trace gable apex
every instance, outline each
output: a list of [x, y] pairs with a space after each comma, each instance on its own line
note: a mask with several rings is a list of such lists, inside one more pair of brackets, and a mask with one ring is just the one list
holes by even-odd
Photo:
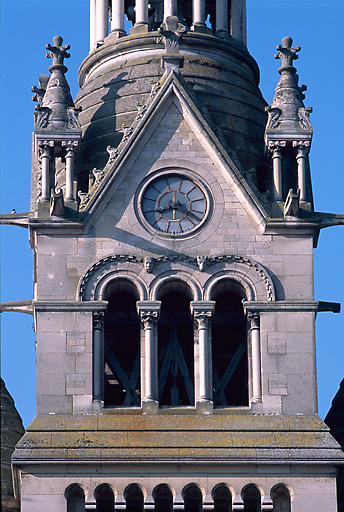
[[108, 193], [111, 188], [111, 196], [125, 177], [134, 162], [169, 109], [174, 109], [187, 124], [207, 155], [226, 181], [239, 201], [257, 226], [264, 225], [268, 216], [264, 207], [253, 190], [244, 177], [240, 169], [240, 164], [235, 155], [228, 152], [210, 126], [204, 115], [196, 105], [187, 90], [183, 78], [171, 72], [165, 81], [154, 85], [148, 101], [140, 108], [136, 118], [131, 126], [126, 131], [118, 148], [107, 148], [109, 155], [108, 161], [103, 170], [96, 171], [98, 175], [90, 192], [81, 199], [80, 212], [89, 218], [93, 217], [98, 209], [102, 210], [101, 204], [105, 205], [109, 202]]

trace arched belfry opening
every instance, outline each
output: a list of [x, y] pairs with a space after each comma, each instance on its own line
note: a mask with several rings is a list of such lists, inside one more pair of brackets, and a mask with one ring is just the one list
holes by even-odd
[[65, 492], [65, 496], [67, 503], [67, 509], [66, 507], [67, 512], [85, 512], [85, 493], [83, 489], [80, 485], [76, 484], [72, 484], [68, 486]]
[[242, 300], [246, 298], [244, 287], [235, 280], [224, 279], [214, 286], [211, 299], [216, 302], [212, 325], [213, 396], [214, 406], [248, 406], [248, 368], [247, 345], [247, 322], [243, 309]]
[[96, 502], [96, 512], [114, 512], [114, 493], [111, 487], [107, 484], [102, 484], [96, 488], [94, 495]]
[[104, 406], [140, 406], [140, 325], [136, 309], [136, 303], [139, 299], [138, 290], [130, 280], [120, 278], [115, 280], [107, 287], [104, 298], [108, 304], [104, 327]]
[[232, 494], [230, 490], [227, 485], [223, 484], [219, 484], [215, 486], [212, 492], [214, 503], [214, 512], [232, 512]]
[[173, 494], [171, 488], [166, 484], [160, 484], [154, 488], [153, 493], [152, 492], [155, 506], [154, 508], [155, 512], [173, 512]]
[[158, 374], [159, 402], [161, 406], [187, 406], [194, 405], [194, 341], [193, 322], [190, 310], [190, 302], [193, 298], [190, 287], [184, 282], [180, 280], [171, 280], [160, 288], [158, 298], [161, 302], [161, 312], [158, 327]]

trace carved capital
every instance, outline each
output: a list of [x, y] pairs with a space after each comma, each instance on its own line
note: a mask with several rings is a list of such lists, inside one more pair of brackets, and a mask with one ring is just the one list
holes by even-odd
[[51, 150], [54, 146], [54, 141], [50, 140], [39, 140], [38, 143], [39, 159], [45, 158], [49, 158], [50, 160], [51, 154]]
[[142, 323], [143, 323], [145, 328], [151, 328], [155, 326], [158, 320], [159, 315], [158, 311], [150, 311], [146, 310], [148, 311], [140, 311], [140, 319]]
[[260, 316], [258, 312], [248, 312], [247, 314], [247, 318], [250, 324], [250, 326], [251, 330], [260, 328]]
[[292, 141], [292, 146], [297, 149], [297, 153], [296, 158], [303, 158], [309, 153], [310, 147], [310, 141], [308, 140], [304, 141]]
[[60, 145], [66, 149], [66, 156], [69, 157], [75, 157], [75, 154], [78, 148], [78, 141], [62, 141]]
[[286, 141], [271, 140], [269, 141], [268, 142], [268, 148], [272, 153], [272, 158], [279, 157], [281, 157], [281, 148], [287, 147], [286, 146]]
[[93, 313], [93, 325], [95, 330], [100, 330], [102, 329], [104, 324], [105, 314], [103, 311], [98, 311]]
[[201, 329], [209, 329], [210, 325], [210, 323], [213, 313], [212, 311], [194, 311], [194, 318], [197, 323], [199, 331]]

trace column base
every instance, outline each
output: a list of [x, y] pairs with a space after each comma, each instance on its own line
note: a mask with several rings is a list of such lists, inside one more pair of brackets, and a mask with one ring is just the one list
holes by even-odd
[[204, 24], [193, 24], [191, 27], [191, 31], [194, 32], [201, 33], [209, 35], [212, 35], [212, 30]]
[[106, 39], [106, 42], [110, 42], [126, 36], [127, 35], [125, 31], [120, 29], [114, 29], [116, 30], [112, 30]]
[[157, 414], [159, 410], [159, 402], [155, 400], [144, 400], [142, 403], [142, 413], [145, 414]]
[[148, 24], [139, 24], [134, 26], [129, 29], [129, 35], [135, 35], [144, 34], [148, 32]]
[[232, 37], [229, 32], [230, 31], [224, 30], [219, 30], [215, 32], [215, 36], [222, 39], [227, 40], [233, 39], [232, 38]]
[[77, 218], [78, 216], [78, 202], [74, 200], [65, 200], [65, 204], [64, 202], [65, 208], [65, 217], [70, 219], [71, 218]]
[[42, 200], [38, 202], [38, 210], [37, 212], [38, 218], [43, 219], [50, 219], [50, 200]]
[[284, 203], [281, 199], [281, 201], [275, 201], [271, 206], [271, 211], [272, 217], [279, 218], [283, 218], [284, 216]]
[[212, 415], [213, 413], [214, 406], [213, 401], [209, 400], [201, 399], [200, 400], [196, 402], [196, 409], [198, 413], [206, 415]]

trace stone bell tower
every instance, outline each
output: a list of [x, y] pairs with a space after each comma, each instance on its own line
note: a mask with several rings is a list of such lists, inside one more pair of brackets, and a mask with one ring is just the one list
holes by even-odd
[[336, 510], [336, 471], [344, 460], [341, 450], [317, 414], [314, 320], [318, 311], [338, 311], [337, 304], [314, 301], [312, 255], [321, 228], [344, 223], [344, 216], [314, 212], [308, 154], [312, 141], [311, 109], [303, 104], [305, 87], [299, 85], [294, 62], [300, 49], [287, 36], [278, 48], [280, 78], [272, 104], [267, 106], [258, 88], [259, 70], [246, 47], [245, 0], [111, 0], [90, 0], [90, 51], [79, 70], [80, 91], [73, 102], [66, 77], [69, 46], [57, 35], [47, 47], [51, 74], [41, 75], [35, 93], [31, 212], [25, 216], [2, 216], [2, 222], [28, 225], [34, 257], [34, 298], [32, 303], [37, 341], [37, 415], [16, 448], [13, 458], [15, 484], [22, 512], [46, 511], [172, 511], [319, 512]]

